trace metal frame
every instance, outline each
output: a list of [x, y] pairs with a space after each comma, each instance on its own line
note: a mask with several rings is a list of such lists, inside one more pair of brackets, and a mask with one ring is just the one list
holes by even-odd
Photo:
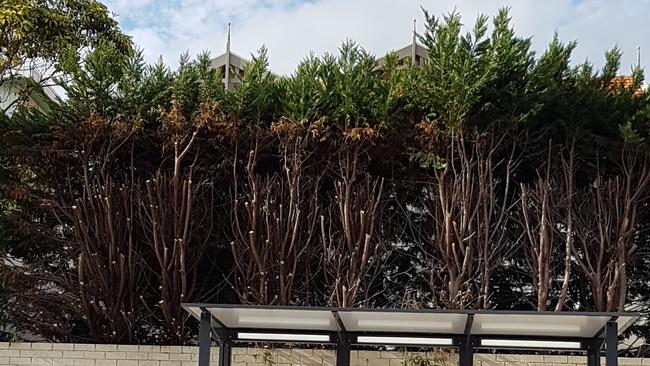
[[[184, 304], [185, 309], [200, 308], [199, 353], [198, 366], [210, 366], [210, 350], [213, 338], [217, 340], [220, 348], [218, 366], [230, 366], [232, 349], [235, 342], [248, 343], [252, 340], [236, 340], [236, 332], [256, 333], [308, 334], [328, 335], [330, 341], [326, 343], [336, 347], [336, 366], [350, 366], [350, 352], [353, 345], [358, 344], [357, 337], [362, 336], [419, 337], [436, 337], [453, 339], [452, 346], [459, 349], [459, 366], [472, 366], [474, 350], [481, 347], [481, 339], [502, 339], [552, 341], [569, 341], [580, 342], [581, 347], [575, 351], [587, 352], [587, 366], [600, 366], [601, 349], [605, 346], [605, 354], [606, 366], [618, 366], [618, 325], [616, 321], [619, 316], [638, 317], [638, 313], [566, 312], [504, 311], [490, 310], [485, 311], [473, 310], [436, 310], [364, 309], [312, 307], [223, 305], [207, 304]], [[486, 334], [477, 335], [471, 333], [473, 321], [476, 314], [525, 315], [538, 315], [543, 314], [583, 316], [606, 316], [610, 318], [603, 327], [590, 338], [574, 337]], [[377, 312], [440, 313], [461, 314], [468, 315], [463, 334], [407, 332], [351, 332], [347, 330], [338, 313], [347, 311]], [[317, 310], [330, 312], [337, 325], [337, 331], [316, 331], [307, 329], [229, 328], [208, 310], [212, 308], [231, 309], [246, 309]], [[321, 344], [324, 342], [293, 342], [277, 341], [283, 344], [305, 344], [316, 343]], [[511, 346], [506, 349], [516, 349]]]

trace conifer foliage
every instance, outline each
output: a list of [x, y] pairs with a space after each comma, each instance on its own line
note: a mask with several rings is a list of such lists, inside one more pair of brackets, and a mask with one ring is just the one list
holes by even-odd
[[[343, 43], [338, 54], [306, 57], [289, 76], [274, 75], [263, 47], [246, 67], [241, 81], [232, 92], [226, 92], [219, 72], [211, 68], [209, 55], [181, 56], [178, 68], [144, 62], [140, 51], [127, 50], [114, 33], [83, 44], [84, 50], [56, 54], [68, 99], [45, 110], [21, 107], [11, 115], [0, 115], [0, 319], [13, 338], [29, 334], [55, 341], [144, 342], [181, 345], [194, 337], [194, 326], [180, 306], [190, 301], [348, 306], [560, 310], [620, 310], [648, 306], [646, 275], [648, 271], [647, 200], [650, 187], [647, 141], [650, 123], [650, 94], [641, 90], [643, 70], [632, 69], [632, 82], [619, 83], [620, 50], [608, 51], [602, 71], [570, 59], [576, 43], [562, 43], [557, 35], [541, 55], [532, 51], [530, 39], [516, 35], [506, 8], [491, 18], [482, 15], [468, 28], [456, 12], [439, 17], [425, 12], [426, 30], [418, 40], [428, 48], [428, 59], [418, 66], [389, 54], [380, 67], [375, 57], [353, 42]], [[631, 330], [647, 337], [646, 325]]]

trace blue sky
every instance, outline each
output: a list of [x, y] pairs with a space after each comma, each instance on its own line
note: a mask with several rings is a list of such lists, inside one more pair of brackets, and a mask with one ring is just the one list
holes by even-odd
[[642, 66], [650, 66], [650, 0], [512, 0], [507, 2], [494, 0], [419, 1], [411, 0], [145, 0], [104, 0], [110, 10], [115, 13], [122, 27], [143, 48], [147, 61], [154, 62], [160, 55], [170, 66], [175, 66], [181, 52], [188, 51], [193, 55], [206, 50], [217, 56], [225, 50], [227, 22], [232, 22], [232, 50], [247, 58], [264, 44], [267, 48], [271, 67], [278, 74], [291, 73], [299, 61], [310, 53], [335, 52], [343, 40], [352, 39], [379, 56], [410, 43], [413, 18], [417, 20], [418, 30], [423, 31], [422, 6], [434, 14], [444, 14], [456, 8], [461, 14], [465, 23], [471, 25], [478, 14], [494, 15], [499, 7], [510, 6], [515, 28], [520, 35], [533, 37], [534, 49], [541, 52], [557, 30], [562, 40], [578, 40], [578, 47], [574, 54], [574, 62], [580, 62], [588, 59], [598, 67], [602, 65], [604, 51], [617, 44], [624, 52], [622, 73], [629, 73], [632, 64], [636, 62], [636, 47], [641, 46]]

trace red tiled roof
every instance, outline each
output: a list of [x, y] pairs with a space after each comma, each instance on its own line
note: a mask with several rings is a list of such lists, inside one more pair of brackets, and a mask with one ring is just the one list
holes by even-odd
[[[613, 90], [617, 88], [630, 88], [634, 83], [634, 77], [627, 75], [623, 75], [621, 76], [617, 76], [612, 79], [610, 83], [610, 90], [614, 91]], [[638, 96], [643, 95], [644, 91], [640, 85], [634, 92], [633, 96]]]

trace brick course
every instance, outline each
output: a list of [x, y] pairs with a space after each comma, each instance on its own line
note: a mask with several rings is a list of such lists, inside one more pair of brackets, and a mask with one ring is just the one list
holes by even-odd
[[[188, 346], [114, 345], [33, 343], [12, 343], [0, 342], [0, 366], [19, 365], [42, 366], [48, 365], [65, 366], [196, 366], [198, 362], [198, 347]], [[253, 348], [233, 348], [232, 366], [335, 366], [335, 354], [333, 350], [311, 349], [275, 349]], [[475, 354], [474, 365], [479, 366], [582, 366], [586, 364], [586, 356], [529, 355], [495, 354]], [[405, 355], [401, 352], [371, 351], [351, 351], [351, 366], [403, 366]], [[439, 353], [432, 355], [441, 366], [457, 365], [457, 356], [452, 353]], [[619, 363], [626, 366], [650, 366], [650, 359], [630, 358], [620, 358]], [[212, 364], [216, 366], [218, 357], [218, 348], [213, 346], [211, 354]], [[422, 353], [411, 353], [413, 357], [425, 355]], [[604, 359], [600, 363], [605, 366]]]

